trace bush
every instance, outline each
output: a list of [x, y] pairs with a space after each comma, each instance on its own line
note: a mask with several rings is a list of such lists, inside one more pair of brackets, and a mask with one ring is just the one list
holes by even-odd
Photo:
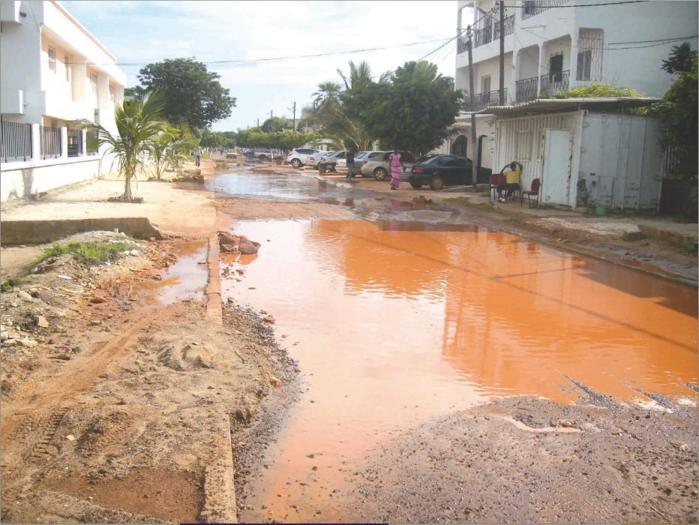
[[617, 87], [601, 83], [590, 83], [592, 84], [571, 89], [565, 92], [554, 94], [552, 98], [562, 99], [571, 98], [585, 98], [608, 97], [641, 97], [642, 95], [639, 91], [629, 88]]

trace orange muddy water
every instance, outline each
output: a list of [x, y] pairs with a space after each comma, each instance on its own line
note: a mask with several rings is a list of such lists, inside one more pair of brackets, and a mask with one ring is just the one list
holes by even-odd
[[352, 516], [343, 509], [343, 495], [352, 480], [345, 478], [372, 447], [429, 418], [472, 406], [496, 396], [522, 394], [543, 396], [561, 402], [571, 402], [583, 393], [567, 378], [624, 401], [645, 400], [643, 392], [694, 398], [686, 383], [697, 383], [697, 290], [598, 261], [574, 256], [504, 233], [475, 228], [441, 231], [436, 226], [391, 222], [379, 225], [365, 221], [311, 221], [240, 222], [235, 231], [263, 244], [257, 258], [239, 266], [245, 270], [241, 281], [222, 280], [223, 295], [270, 312], [276, 319], [277, 334], [299, 362], [304, 392], [264, 459], [265, 468], [252, 481], [241, 521], [301, 521], [317, 519], [342, 520]]
[[147, 305], [167, 305], [186, 300], [196, 300], [203, 301], [205, 289], [208, 277], [207, 258], [207, 242], [202, 240], [193, 240], [191, 241], [180, 241], [173, 245], [173, 252], [177, 257], [176, 262], [167, 268], [158, 280], [142, 283], [139, 288], [139, 301]]

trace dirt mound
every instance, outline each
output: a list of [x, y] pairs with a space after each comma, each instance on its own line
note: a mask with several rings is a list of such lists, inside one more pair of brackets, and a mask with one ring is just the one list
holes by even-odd
[[168, 343], [163, 346], [158, 355], [158, 361], [165, 366], [174, 370], [183, 371], [198, 369], [207, 369], [214, 368], [211, 352], [196, 343], [188, 344], [178, 348], [173, 343]]
[[260, 248], [260, 243], [254, 241], [250, 241], [247, 237], [235, 235], [219, 230], [218, 235], [221, 251], [232, 253], [239, 253], [246, 255], [256, 254]]

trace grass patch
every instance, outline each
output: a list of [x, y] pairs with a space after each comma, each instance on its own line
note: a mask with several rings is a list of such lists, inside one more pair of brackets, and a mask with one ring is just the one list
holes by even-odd
[[4, 293], [11, 289], [12, 288], [17, 285], [17, 281], [11, 278], [4, 278], [0, 284], [0, 292]]
[[96, 265], [115, 260], [120, 253], [132, 249], [132, 244], [125, 242], [94, 241], [92, 242], [74, 242], [63, 244], [55, 244], [45, 249], [32, 266], [33, 267], [50, 258], [66, 254], [73, 256], [77, 260], [88, 265]]

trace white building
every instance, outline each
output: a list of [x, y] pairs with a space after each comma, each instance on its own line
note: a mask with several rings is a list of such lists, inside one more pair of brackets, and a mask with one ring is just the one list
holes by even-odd
[[[672, 46], [687, 41], [696, 49], [697, 19], [697, 1], [657, 1], [593, 6], [589, 4], [611, 4], [620, 0], [510, 0], [505, 2], [504, 33], [504, 81], [506, 105], [518, 104], [596, 82], [634, 89], [649, 97], [661, 97], [672, 83], [672, 77], [661, 70], [662, 60], [667, 58]], [[494, 0], [457, 0], [457, 22], [458, 30], [455, 82], [458, 89], [469, 92], [468, 45], [465, 31], [468, 24], [473, 26], [474, 105], [465, 109], [476, 111], [499, 104], [500, 71], [499, 67], [500, 41], [499, 4]], [[498, 171], [503, 167], [495, 164], [495, 127], [491, 118], [481, 112], [476, 127], [482, 150], [481, 164]], [[464, 141], [459, 135], [470, 137], [468, 113], [458, 119], [448, 148], [453, 146], [463, 154]]]
[[85, 120], [98, 123], [114, 132], [114, 108], [122, 103], [126, 76], [116, 64], [116, 58], [57, 1], [0, 0], [0, 113], [2, 134], [0, 196], [2, 201], [29, 196], [61, 186], [95, 177], [110, 169], [111, 163], [96, 151], [95, 140], [75, 122]]

